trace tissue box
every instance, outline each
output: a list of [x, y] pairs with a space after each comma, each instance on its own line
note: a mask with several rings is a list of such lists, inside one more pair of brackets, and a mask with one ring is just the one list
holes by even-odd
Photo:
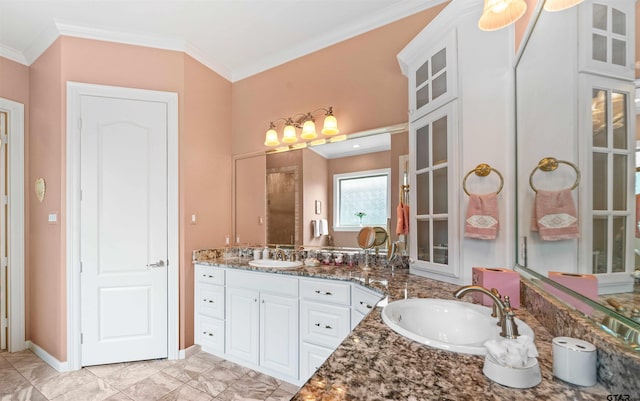
[[[510, 299], [511, 308], [520, 308], [520, 274], [510, 269], [500, 268], [495, 268], [473, 267], [472, 280], [472, 284], [482, 286], [488, 289], [496, 288], [503, 298], [506, 294]], [[493, 306], [493, 300], [489, 297], [475, 291], [472, 295], [475, 302], [479, 303], [486, 306]]]
[[[576, 274], [557, 272], [548, 272], [548, 278], [590, 299], [596, 299], [598, 292], [598, 285], [597, 276], [590, 274]], [[588, 315], [592, 313], [593, 308], [581, 301], [561, 291], [550, 285], [545, 283], [544, 288], [547, 292], [574, 307], [578, 310]]]

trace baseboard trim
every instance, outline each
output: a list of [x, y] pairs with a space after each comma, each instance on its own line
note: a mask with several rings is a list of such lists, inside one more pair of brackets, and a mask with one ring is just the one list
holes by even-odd
[[183, 350], [179, 350], [179, 356], [178, 354], [179, 359], [185, 359], [190, 357], [196, 354], [201, 351], [201, 349], [200, 345], [195, 344]]
[[42, 348], [30, 341], [27, 341], [27, 348], [29, 349], [36, 355], [48, 364], [53, 368], [59, 372], [66, 372], [70, 371], [70, 366], [68, 362], [61, 362], [59, 361]]

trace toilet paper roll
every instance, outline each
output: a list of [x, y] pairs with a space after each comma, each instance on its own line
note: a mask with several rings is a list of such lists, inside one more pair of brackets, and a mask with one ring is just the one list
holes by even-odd
[[552, 342], [553, 364], [553, 375], [560, 379], [581, 386], [591, 386], [596, 384], [597, 380], [597, 375], [596, 366], [597, 356], [596, 347], [592, 344], [582, 340], [569, 337], [555, 337]]

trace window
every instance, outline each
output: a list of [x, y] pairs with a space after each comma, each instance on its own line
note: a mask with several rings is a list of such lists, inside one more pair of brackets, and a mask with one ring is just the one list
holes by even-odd
[[358, 231], [361, 226], [381, 226], [386, 227], [387, 219], [390, 215], [390, 169], [375, 170], [340, 174], [334, 175], [334, 231]]

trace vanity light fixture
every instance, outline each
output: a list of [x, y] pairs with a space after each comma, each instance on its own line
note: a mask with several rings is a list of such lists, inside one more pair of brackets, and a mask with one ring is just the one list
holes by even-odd
[[484, 9], [477, 26], [482, 30], [489, 31], [497, 30], [505, 27], [513, 23], [523, 16], [527, 8], [526, 0], [484, 0]]
[[546, 0], [544, 6], [544, 10], [547, 11], [552, 12], [564, 10], [579, 4], [585, 0]]
[[323, 127], [321, 133], [326, 136], [333, 136], [339, 133], [337, 125], [337, 119], [333, 114], [332, 105], [327, 108], [319, 108], [311, 112], [303, 113], [293, 117], [279, 118], [270, 122], [268, 131], [266, 131], [264, 146], [278, 146], [280, 143], [276, 129], [276, 123], [281, 120], [284, 121], [284, 128], [282, 138], [282, 142], [286, 144], [292, 144], [298, 142], [297, 129], [301, 129], [300, 139], [307, 141], [314, 140], [318, 137], [316, 131], [314, 114], [323, 111], [325, 116]]

